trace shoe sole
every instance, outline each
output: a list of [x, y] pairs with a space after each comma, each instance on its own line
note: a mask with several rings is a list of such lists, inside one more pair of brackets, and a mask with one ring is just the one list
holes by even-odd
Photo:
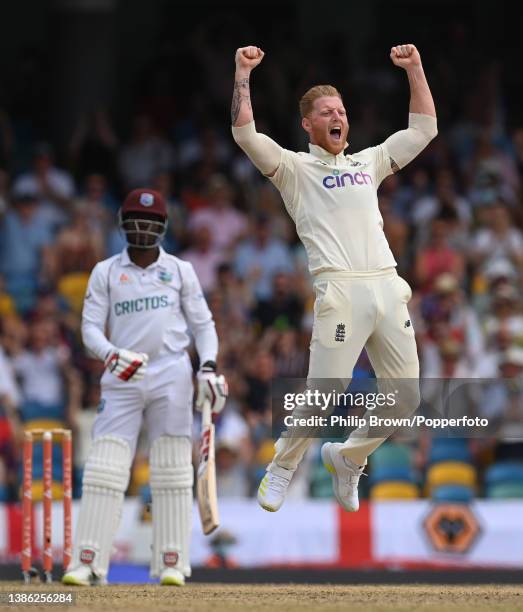
[[80, 580], [72, 576], [69, 576], [65, 575], [62, 579], [62, 584], [70, 586], [92, 586], [91, 582], [83, 581]]
[[323, 464], [327, 471], [332, 475], [333, 481], [333, 491], [337, 501], [347, 512], [354, 512], [358, 510], [358, 508], [349, 508], [343, 503], [338, 494], [338, 489], [339, 483], [337, 473], [330, 456], [330, 448], [333, 444], [331, 442], [327, 442], [322, 445], [321, 451], [321, 456]]
[[275, 508], [266, 504], [258, 495], [257, 497], [257, 501], [261, 508], [269, 512], [275, 512], [280, 508]]
[[164, 578], [164, 579], [160, 581], [160, 585], [163, 586], [176, 586], [180, 587], [185, 585], [185, 581], [184, 580], [180, 580], [173, 577], [168, 577], [170, 578]]

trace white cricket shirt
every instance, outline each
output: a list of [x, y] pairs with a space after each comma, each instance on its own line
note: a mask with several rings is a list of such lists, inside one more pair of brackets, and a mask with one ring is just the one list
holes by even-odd
[[82, 318], [82, 334], [84, 343], [88, 350], [104, 361], [110, 350], [121, 348], [148, 354], [150, 360], [172, 354], [182, 354], [190, 343], [190, 331], [194, 336], [200, 361], [216, 360], [218, 342], [213, 320], [192, 265], [168, 254], [161, 247], [158, 259], [146, 268], [142, 268], [131, 262], [126, 247], [122, 252], [97, 264], [91, 274], [84, 302]]
[[383, 220], [378, 207], [377, 189], [384, 178], [392, 173], [390, 158], [385, 144], [369, 148], [353, 155], [339, 154], [335, 156], [317, 145], [309, 144], [310, 152], [295, 152], [283, 149], [280, 164], [274, 176], [269, 178], [280, 192], [288, 212], [296, 224], [297, 232], [307, 251], [310, 273], [315, 274], [326, 271], [354, 271], [359, 272], [374, 271], [395, 266], [396, 262], [390, 249], [383, 230]]

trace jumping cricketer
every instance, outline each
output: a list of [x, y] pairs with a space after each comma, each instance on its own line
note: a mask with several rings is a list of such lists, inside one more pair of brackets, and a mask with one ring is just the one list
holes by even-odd
[[213, 320], [192, 265], [166, 253], [160, 246], [167, 228], [167, 208], [162, 194], [148, 189], [136, 189], [127, 196], [119, 213], [119, 224], [126, 237], [128, 246], [119, 254], [97, 264], [91, 274], [83, 307], [82, 334], [85, 347], [106, 364], [101, 381], [101, 402], [92, 431], [92, 444], [84, 470], [82, 497], [71, 562], [63, 578], [64, 584], [88, 586], [106, 583], [112, 543], [120, 518], [124, 496], [130, 477], [130, 470], [142, 422], [146, 423], [150, 446], [150, 481], [152, 500], [152, 546], [151, 577], [159, 577], [162, 585], [182, 585], [190, 574], [189, 543], [191, 526], [193, 474], [191, 437], [193, 396], [192, 367], [187, 351], [192, 333], [201, 364], [198, 376], [197, 409], [209, 400], [213, 413], [219, 413], [224, 406], [227, 390], [224, 378], [215, 374], [218, 341]]
[[[240, 47], [235, 55], [236, 71], [231, 112], [233, 137], [254, 164], [278, 189], [307, 252], [310, 271], [314, 278], [315, 300], [308, 380], [337, 379], [348, 383], [361, 350], [365, 347], [378, 379], [418, 379], [419, 366], [414, 333], [407, 307], [411, 294], [410, 285], [396, 273], [396, 264], [383, 230], [383, 222], [378, 206], [377, 189], [383, 180], [412, 161], [437, 134], [436, 112], [419, 53], [413, 44], [392, 47], [390, 57], [393, 63], [406, 71], [410, 88], [409, 120], [407, 129], [394, 133], [381, 144], [353, 154], [345, 154], [349, 125], [341, 94], [332, 85], [318, 85], [307, 91], [300, 101], [302, 125], [310, 140], [309, 151], [297, 153], [283, 148], [267, 136], [256, 131], [250, 96], [250, 73], [263, 60], [264, 52], [256, 46]], [[359, 509], [357, 486], [368, 456], [387, 438], [354, 436], [354, 431], [344, 443], [325, 443], [322, 447], [322, 460], [332, 476], [335, 495], [342, 506], [350, 512]], [[312, 438], [282, 436], [275, 445], [276, 453], [258, 489], [258, 502], [267, 511], [277, 511], [283, 503], [289, 483]], [[417, 383], [401, 399], [406, 410], [415, 410], [420, 401]]]

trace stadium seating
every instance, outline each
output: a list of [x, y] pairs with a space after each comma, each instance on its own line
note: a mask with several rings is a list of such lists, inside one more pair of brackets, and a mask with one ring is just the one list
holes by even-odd
[[89, 277], [89, 274], [84, 272], [65, 274], [60, 280], [57, 287], [59, 295], [63, 297], [72, 310], [76, 313], [80, 313], [83, 306], [83, 302]]
[[[43, 500], [43, 480], [34, 480], [32, 486], [32, 494], [33, 502], [38, 502]], [[63, 500], [63, 485], [61, 482], [57, 482], [53, 481], [52, 486], [52, 496], [53, 500]]]
[[407, 482], [397, 482], [392, 481], [388, 482], [382, 482], [372, 487], [370, 493], [371, 500], [388, 500], [415, 499], [419, 497], [419, 493], [418, 488], [415, 484]]
[[408, 446], [392, 442], [384, 442], [369, 458], [369, 465], [372, 471], [376, 470], [384, 466], [389, 467], [403, 467], [410, 468], [412, 463], [411, 450]]
[[461, 438], [434, 438], [431, 443], [428, 460], [429, 464], [433, 464], [444, 461], [456, 461], [468, 463], [472, 461], [470, 450], [467, 441]]
[[431, 495], [434, 488], [444, 485], [459, 485], [475, 489], [477, 478], [476, 469], [468, 463], [456, 461], [444, 461], [431, 465], [427, 471], [426, 480], [427, 493]]
[[0, 485], [0, 503], [2, 503], [8, 501], [9, 497], [9, 490], [7, 486], [5, 485]]
[[523, 498], [523, 462], [507, 462], [496, 463], [488, 468], [485, 475], [486, 495], [490, 498], [502, 499], [503, 498]]
[[462, 503], [467, 503], [471, 502], [475, 495], [474, 490], [470, 487], [459, 485], [442, 485], [433, 488], [431, 496], [433, 501], [441, 502]]
[[487, 497], [491, 499], [523, 499], [523, 483], [518, 483], [514, 482], [512, 483], [502, 483], [493, 485], [487, 489]]
[[371, 499], [414, 499], [419, 497], [419, 491], [416, 483], [416, 479], [412, 465], [411, 449], [407, 446], [393, 442], [384, 442], [369, 458], [370, 482], [371, 487], [370, 494]]

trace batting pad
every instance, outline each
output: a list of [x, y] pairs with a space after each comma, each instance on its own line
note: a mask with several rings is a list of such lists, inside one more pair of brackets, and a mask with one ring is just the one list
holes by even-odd
[[191, 572], [189, 557], [189, 544], [192, 521], [192, 489], [193, 485], [192, 448], [191, 440], [187, 437], [177, 436], [161, 436], [153, 442], [150, 453], [150, 480], [152, 500], [153, 541], [150, 577], [158, 577], [165, 567], [176, 567], [186, 576], [190, 576]]
[[124, 440], [115, 436], [105, 436], [93, 441], [84, 471], [82, 496], [79, 515], [77, 523], [71, 564], [69, 569], [73, 569], [83, 564], [89, 564], [94, 572], [104, 579], [107, 575], [113, 539], [120, 520], [124, 494], [128, 485], [132, 458], [129, 444]]

